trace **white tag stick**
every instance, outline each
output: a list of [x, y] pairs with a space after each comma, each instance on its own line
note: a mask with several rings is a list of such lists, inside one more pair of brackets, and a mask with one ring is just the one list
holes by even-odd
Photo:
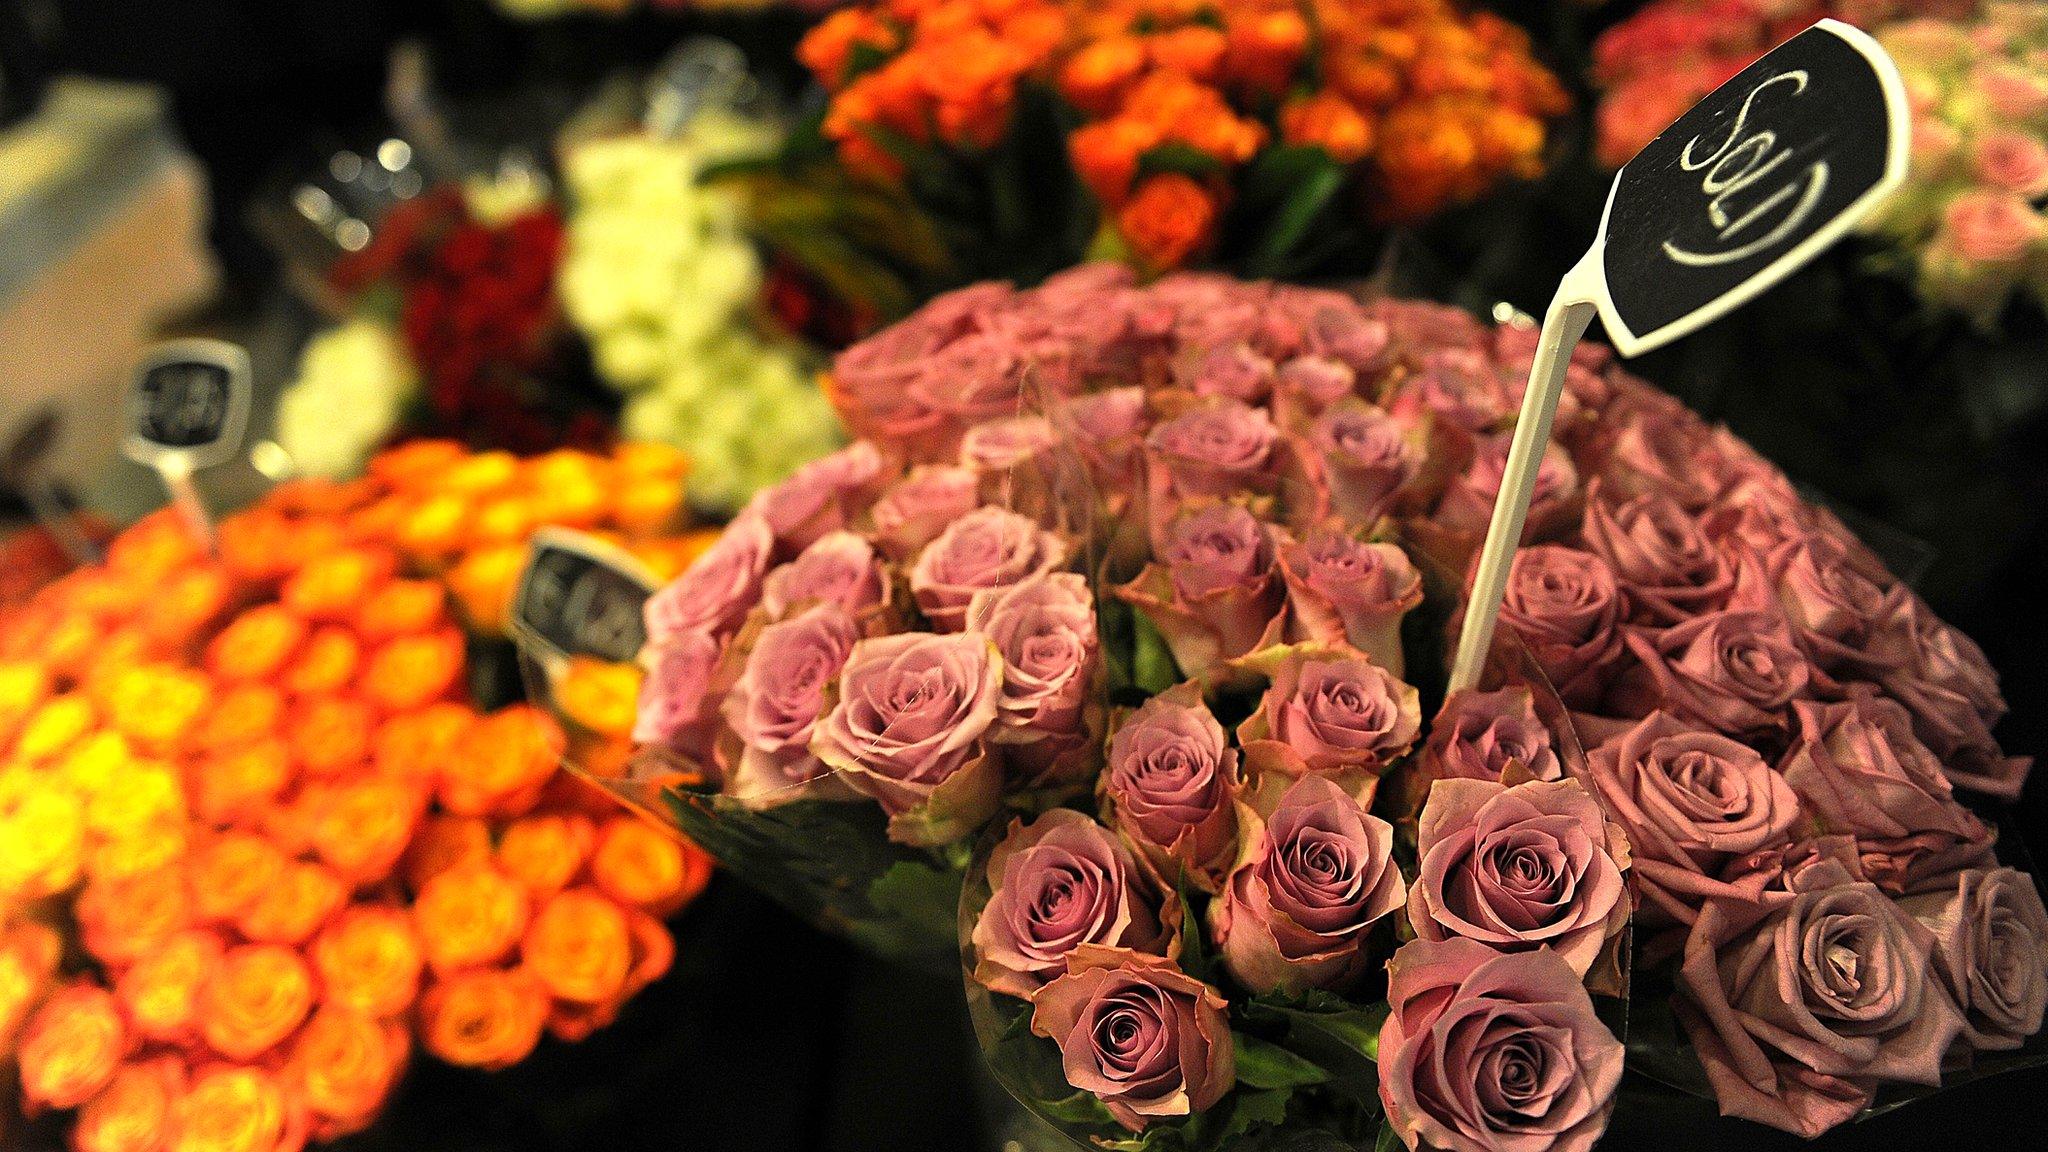
[[210, 554], [215, 548], [215, 534], [210, 515], [196, 487], [191, 459], [182, 455], [168, 455], [155, 462], [155, 466], [170, 495], [173, 505]]
[[1467, 606], [1448, 688], [1452, 692], [1475, 688], [1489, 649], [1508, 575], [1522, 532], [1572, 354], [1598, 309], [1585, 287], [1585, 277], [1592, 272], [1590, 256], [1566, 275], [1545, 316], [1502, 479]]

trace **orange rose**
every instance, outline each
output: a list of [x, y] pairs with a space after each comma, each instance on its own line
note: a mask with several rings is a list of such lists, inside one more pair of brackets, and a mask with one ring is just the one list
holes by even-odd
[[185, 1091], [184, 1063], [179, 1057], [165, 1055], [120, 1067], [108, 1084], [81, 1107], [69, 1136], [74, 1152], [156, 1152], [167, 1147], [173, 1133], [175, 1109]]
[[446, 595], [441, 586], [431, 581], [394, 580], [379, 588], [365, 600], [355, 619], [355, 627], [366, 640], [377, 642], [428, 631], [442, 624], [446, 617]]
[[362, 661], [361, 644], [352, 633], [340, 627], [324, 626], [315, 629], [289, 665], [282, 670], [281, 681], [287, 691], [300, 696], [326, 695], [344, 691], [352, 682]]
[[440, 872], [421, 888], [412, 910], [415, 924], [428, 964], [438, 972], [451, 972], [471, 967], [494, 964], [506, 958], [517, 945], [529, 919], [529, 896], [525, 888], [488, 863], [463, 865]]
[[436, 813], [422, 822], [412, 845], [408, 848], [402, 867], [407, 886], [416, 892], [442, 872], [462, 865], [489, 861], [491, 853], [491, 832], [488, 824], [479, 817], [463, 817]]
[[529, 809], [556, 772], [564, 742], [561, 731], [551, 718], [530, 706], [514, 705], [483, 718], [466, 732], [440, 777], [438, 796], [442, 805], [452, 813], [515, 815]]
[[356, 770], [368, 759], [375, 722], [375, 711], [361, 700], [348, 697], [322, 697], [303, 702], [288, 726], [287, 734], [299, 765], [308, 775], [329, 776]]
[[601, 829], [590, 863], [592, 879], [605, 893], [620, 901], [663, 917], [695, 897], [710, 880], [711, 863], [703, 853], [634, 816], [622, 815], [609, 819]]
[[183, 931], [167, 939], [157, 950], [141, 958], [116, 981], [115, 994], [135, 1032], [143, 1039], [172, 1044], [184, 1042], [192, 1034], [200, 992], [220, 963], [226, 947], [214, 932], [202, 928]]
[[33, 1007], [54, 980], [61, 955], [62, 943], [57, 933], [47, 925], [34, 921], [20, 921], [0, 930], [0, 1051], [11, 1051], [17, 1031]]
[[203, 923], [224, 924], [239, 918], [265, 892], [273, 888], [289, 862], [285, 854], [268, 839], [252, 832], [230, 830], [196, 846], [186, 860], [194, 916]]
[[1280, 112], [1281, 135], [1287, 142], [1321, 147], [1338, 164], [1350, 165], [1363, 157], [1370, 151], [1373, 141], [1372, 125], [1343, 97], [1327, 90], [1291, 101]]
[[90, 880], [73, 909], [86, 948], [104, 964], [124, 966], [161, 947], [166, 940], [191, 924], [192, 908], [181, 869], [165, 868], [113, 879]]
[[246, 746], [279, 730], [286, 706], [284, 693], [267, 683], [242, 683], [226, 689], [218, 696], [216, 704], [199, 723], [194, 734], [195, 744], [201, 748], [223, 750]]
[[499, 867], [534, 893], [543, 896], [562, 890], [580, 872], [596, 840], [596, 827], [590, 818], [576, 813], [545, 813], [526, 816], [512, 822], [502, 833], [495, 852]]
[[1152, 269], [1167, 270], [1181, 267], [1210, 242], [1219, 211], [1214, 198], [1196, 181], [1182, 173], [1164, 172], [1147, 178], [1116, 217], [1118, 230], [1135, 255]]
[[236, 921], [237, 928], [252, 941], [292, 945], [308, 940], [347, 902], [348, 886], [328, 867], [311, 861], [288, 861], [268, 887], [258, 893]]
[[452, 702], [439, 702], [418, 710], [387, 719], [377, 730], [372, 754], [378, 772], [419, 780], [433, 780], [452, 757], [462, 738], [479, 718], [468, 705]]
[[348, 1009], [329, 1006], [320, 1008], [305, 1025], [294, 1044], [289, 1069], [307, 1107], [319, 1121], [315, 1135], [324, 1142], [365, 1127], [378, 1113], [403, 1067], [409, 1048], [409, 1038], [403, 1023], [383, 1023], [370, 1016]]
[[378, 905], [357, 905], [346, 910], [320, 934], [311, 948], [311, 958], [321, 980], [325, 1002], [380, 1018], [395, 1016], [410, 1007], [416, 997], [423, 964], [421, 949], [410, 918], [403, 909]]
[[310, 627], [302, 618], [278, 605], [264, 604], [245, 611], [223, 629], [208, 646], [205, 657], [206, 667], [221, 680], [264, 680], [273, 677], [290, 659], [307, 637]]
[[250, 1060], [270, 1050], [299, 1028], [314, 1003], [314, 985], [311, 971], [297, 951], [277, 944], [246, 944], [228, 950], [201, 989], [198, 1006], [200, 1035], [212, 1049], [233, 1060]]
[[110, 1081], [133, 1043], [112, 994], [95, 985], [80, 982], [57, 992], [34, 1014], [22, 1036], [16, 1055], [24, 1102], [30, 1107], [78, 1108]]
[[556, 894], [540, 907], [526, 933], [522, 950], [523, 962], [555, 998], [586, 1004], [602, 1004], [616, 999], [624, 985], [632, 964], [631, 938], [624, 909], [593, 888], [574, 888]]
[[384, 549], [342, 548], [311, 559], [284, 583], [279, 596], [281, 604], [309, 620], [320, 621], [345, 621], [359, 611], [361, 606], [392, 575], [396, 558]]
[[292, 781], [296, 768], [290, 749], [282, 739], [270, 738], [202, 759], [186, 777], [193, 811], [202, 819], [217, 826], [248, 820], [277, 798]]
[[549, 1004], [545, 990], [531, 974], [518, 970], [483, 969], [459, 973], [434, 984], [421, 1000], [420, 1037], [423, 1048], [439, 1058], [454, 1065], [495, 1070], [515, 1065], [534, 1049], [545, 1023]]
[[289, 1097], [271, 1074], [256, 1067], [218, 1066], [197, 1073], [174, 1111], [175, 1136], [167, 1152], [294, 1152], [303, 1147], [307, 1136], [307, 1119], [302, 1105]]
[[314, 851], [355, 889], [379, 882], [389, 875], [407, 849], [428, 802], [424, 783], [396, 776], [367, 776], [342, 783], [308, 787], [305, 800], [311, 816], [309, 835]]
[[459, 630], [444, 627], [436, 631], [399, 637], [388, 641], [374, 653], [362, 677], [361, 692], [368, 701], [390, 712], [412, 711], [449, 695], [458, 689], [465, 669], [466, 643]]

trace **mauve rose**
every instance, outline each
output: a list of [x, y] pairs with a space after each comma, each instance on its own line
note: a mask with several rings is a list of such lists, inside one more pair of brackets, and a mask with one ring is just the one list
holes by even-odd
[[1182, 674], [1192, 678], [1209, 678], [1222, 674], [1221, 663], [1278, 640], [1286, 599], [1269, 530], [1245, 509], [1235, 504], [1211, 503], [1182, 514], [1169, 525], [1157, 559], [1128, 584], [1114, 588], [1115, 594], [1142, 610], [1167, 643]]
[[2012, 192], [1973, 188], [1954, 197], [1943, 212], [1940, 226], [1932, 247], [1976, 264], [2005, 264], [2019, 262], [2044, 232], [2043, 217], [2020, 196]]
[[1273, 460], [1278, 433], [1266, 411], [1231, 399], [1212, 400], [1153, 426], [1145, 440], [1149, 492], [1155, 500], [1170, 502], [1202, 497], [1223, 497], [1264, 486]]
[[1235, 1056], [1224, 997], [1213, 988], [1183, 973], [1171, 959], [1127, 950], [1084, 943], [1068, 955], [1068, 972], [1040, 989], [1033, 999], [1032, 1032], [1058, 1042], [1067, 1083], [1098, 1097], [1118, 1122], [1131, 1131], [1141, 1131], [1153, 1120], [1200, 1114], [1219, 1101], [1236, 1081]]
[[1600, 1020], [1578, 975], [1551, 950], [1503, 954], [1473, 940], [1415, 940], [1403, 946], [1389, 962], [1388, 1015], [1378, 1038], [1379, 1095], [1389, 1123], [1409, 1148], [1462, 1152], [1589, 1152], [1604, 1132], [1623, 1069], [1624, 1048]]
[[1185, 681], [1152, 698], [1122, 722], [1110, 740], [1099, 789], [1111, 822], [1164, 876], [1174, 880], [1184, 874], [1205, 891], [1214, 891], [1235, 856], [1238, 823], [1234, 799], [1239, 757], [1193, 683]]
[[1368, 527], [1388, 512], [1399, 493], [1419, 476], [1424, 463], [1425, 449], [1413, 426], [1362, 400], [1340, 401], [1320, 415], [1310, 434], [1311, 443], [1319, 452], [1335, 509], [1353, 526]]
[[1964, 1017], [1963, 1041], [1976, 1051], [2014, 1050], [2040, 1030], [2048, 1000], [2048, 961], [2043, 961], [2042, 942], [2048, 939], [2048, 915], [2033, 879], [2006, 866], [1962, 871], [1942, 888], [1902, 898], [1900, 908], [1918, 920], [1934, 937], [1936, 972]]
[[[1487, 530], [1503, 479], [1511, 438], [1504, 435], [1481, 440], [1472, 467], [1451, 482], [1433, 518], [1437, 524], [1453, 533], [1482, 536]], [[1576, 470], [1562, 447], [1554, 442], [1545, 445], [1521, 538], [1524, 544], [1569, 536], [1579, 523], [1583, 501]]]
[[744, 513], [729, 524], [721, 536], [678, 577], [648, 599], [643, 611], [648, 642], [655, 645], [690, 632], [721, 638], [736, 630], [760, 597], [762, 581], [774, 551], [775, 537], [767, 521], [758, 514]]
[[979, 590], [1010, 586], [1026, 578], [1059, 569], [1067, 559], [1066, 543], [1028, 518], [1000, 507], [988, 506], [975, 509], [946, 527], [919, 555], [909, 570], [909, 585], [920, 609], [938, 631], [957, 632], [964, 626], [968, 604]]
[[877, 543], [892, 557], [900, 561], [913, 557], [948, 527], [980, 505], [978, 475], [971, 469], [951, 466], [925, 465], [913, 469], [880, 497], [871, 510]]
[[810, 750], [811, 735], [826, 703], [827, 691], [840, 672], [858, 637], [853, 619], [837, 605], [820, 604], [791, 619], [765, 627], [755, 641], [743, 671], [721, 706], [736, 749], [721, 745], [727, 792], [750, 807], [765, 808], [799, 799], [844, 798], [852, 795]]
[[1502, 782], [1509, 771], [1527, 779], [1556, 780], [1564, 776], [1551, 731], [1538, 717], [1532, 692], [1526, 687], [1512, 686], [1495, 691], [1462, 690], [1447, 697], [1422, 749], [1416, 773], [1425, 781], [1455, 778]]
[[1085, 578], [1072, 572], [1032, 576], [1011, 586], [976, 593], [966, 615], [966, 630], [986, 636], [994, 643], [1004, 662], [1004, 682], [998, 722], [1026, 739], [1078, 734], [1096, 664], [1097, 636], [1093, 596]]
[[702, 631], [685, 631], [645, 645], [639, 658], [648, 673], [641, 686], [633, 738], [636, 743], [672, 751], [698, 761], [701, 768], [708, 759], [711, 720], [716, 714], [716, 702], [709, 698], [713, 676], [723, 652], [721, 643]]
[[2034, 135], [2008, 129], [1993, 129], [1979, 137], [1973, 146], [1971, 164], [1976, 176], [1986, 184], [2032, 198], [2048, 191], [2048, 148]]
[[1885, 692], [1905, 706], [1911, 715], [1915, 732], [1941, 759], [1945, 773], [1954, 784], [2010, 801], [2018, 798], [2032, 764], [2031, 757], [2005, 757], [1991, 731], [2006, 710], [1996, 674], [1975, 642], [1937, 617], [1922, 599], [1909, 594], [1903, 610], [1894, 618], [1882, 642], [1887, 653], [1896, 653], [1896, 666], [1880, 677]]
[[1706, 905], [1688, 937], [1679, 977], [1679, 1012], [1723, 1112], [1811, 1138], [1847, 1120], [1870, 1103], [1879, 1080], [1938, 1085], [1943, 1054], [1963, 1027], [1957, 1008], [1933, 978], [1934, 937], [1877, 889], [1832, 862], [1822, 861], [1795, 876], [1795, 894], [1758, 920], [1755, 905], [1714, 900]]
[[1896, 703], [1861, 685], [1842, 703], [1796, 702], [1796, 739], [1780, 765], [1785, 779], [1823, 832], [1854, 835], [1866, 877], [1894, 894], [1913, 891], [1934, 876], [1989, 862], [1993, 832], [1952, 798], [1951, 789], [1934, 754], [1912, 734], [1910, 716]]
[[887, 584], [873, 546], [860, 536], [844, 530], [827, 533], [808, 546], [794, 561], [770, 572], [764, 582], [761, 604], [771, 619], [781, 619], [794, 608], [807, 603], [832, 604], [854, 615], [883, 601]]
[[1151, 889], [1126, 849], [1113, 834], [1085, 814], [1069, 809], [1052, 809], [1028, 824], [1013, 819], [1004, 839], [992, 850], [985, 870], [992, 893], [970, 934], [978, 958], [972, 976], [990, 990], [1030, 1000], [1044, 983], [1064, 973], [1069, 954], [1083, 943], [1165, 954], [1169, 939], [1158, 914], [1159, 894]]
[[1330, 644], [1348, 643], [1399, 677], [1404, 667], [1400, 633], [1401, 619], [1422, 602], [1421, 577], [1403, 551], [1394, 544], [1364, 542], [1335, 529], [1314, 530], [1299, 542], [1283, 540], [1277, 554], [1290, 605], [1290, 638]]
[[1829, 535], [1815, 533], [1785, 541], [1761, 560], [1763, 576], [1811, 664], [1822, 672], [1872, 678], [1900, 662], [1902, 656], [1881, 637], [1902, 606], [1909, 591], [1857, 550]]
[[1418, 820], [1419, 871], [1408, 897], [1408, 919], [1418, 937], [1435, 941], [1461, 936], [1507, 952], [1552, 947], [1582, 976], [1592, 969], [1607, 940], [1624, 928], [1630, 906], [1623, 876], [1629, 854], [1618, 829], [1611, 829], [1598, 803], [1575, 781], [1533, 781], [1511, 786], [1479, 780], [1451, 779], [1434, 782]]
[[1265, 821], [1245, 809], [1243, 844], [1239, 860], [1210, 909], [1210, 929], [1228, 970], [1255, 994], [1279, 989], [1297, 994], [1309, 988], [1340, 989], [1353, 983], [1366, 972], [1369, 928], [1404, 904], [1406, 889], [1398, 867], [1392, 862], [1393, 830], [1334, 784], [1320, 777], [1306, 776], [1291, 784]]
[[1624, 641], [1639, 663], [1618, 680], [1609, 695], [1610, 703], [1622, 715], [1641, 716], [1659, 707], [1688, 722], [1734, 737], [1769, 735], [1783, 730], [1790, 704], [1807, 691], [1812, 670], [1781, 614], [1776, 612], [1728, 610], [1700, 616], [1661, 631], [1627, 628]]
[[848, 786], [877, 800], [889, 815], [889, 838], [917, 846], [934, 846], [958, 839], [985, 821], [996, 810], [1001, 782], [1000, 764], [985, 754], [982, 739], [999, 714], [1003, 679], [1003, 662], [988, 639], [979, 635], [911, 633], [863, 640], [856, 644], [841, 675], [836, 702], [814, 729], [810, 748], [822, 761], [841, 772]]
[[1608, 679], [1624, 656], [1620, 624], [1623, 602], [1613, 573], [1597, 555], [1559, 545], [1538, 545], [1519, 549], [1511, 562], [1499, 618], [1523, 641], [1566, 705], [1586, 709], [1598, 703]]
[[852, 508], [867, 503], [860, 494], [876, 482], [882, 471], [882, 459], [874, 444], [862, 440], [838, 451], [805, 464], [787, 479], [756, 494], [747, 509], [767, 522], [785, 555], [804, 548], [824, 534], [846, 527]]
[[[1418, 691], [1368, 659], [1321, 655], [1313, 646], [1278, 650], [1283, 654], [1266, 669], [1272, 680], [1256, 711], [1238, 729], [1248, 771], [1296, 776], [1307, 773], [1347, 776], [1346, 784], [1362, 784], [1364, 791], [1353, 790], [1362, 802], [1370, 803], [1371, 781], [1409, 750], [1420, 735], [1421, 720]], [[1362, 782], [1347, 779], [1358, 772], [1367, 776]]]
[[1697, 730], [1665, 713], [1655, 712], [1627, 731], [1592, 750], [1587, 756], [1589, 780], [1608, 813], [1627, 835], [1636, 879], [1648, 919], [1692, 923], [1706, 898], [1737, 898], [1745, 891], [1719, 878], [1729, 860], [1785, 844], [1802, 814], [1794, 790], [1755, 750], [1721, 735]]
[[1695, 518], [1667, 496], [1652, 493], [1616, 503], [1604, 501], [1597, 480], [1581, 526], [1583, 546], [1606, 561], [1628, 603], [1632, 622], [1665, 626], [1724, 606], [1734, 589], [1734, 567], [1708, 537]]

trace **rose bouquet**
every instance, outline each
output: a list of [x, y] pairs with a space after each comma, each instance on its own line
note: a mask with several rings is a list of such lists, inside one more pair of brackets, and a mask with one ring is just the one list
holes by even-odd
[[501, 688], [487, 655], [517, 568], [493, 557], [546, 522], [617, 534], [659, 570], [680, 567], [688, 545], [670, 533], [680, 502], [682, 462], [668, 449], [627, 448], [608, 458], [570, 452], [524, 461], [422, 441], [375, 458], [369, 478], [346, 485], [291, 483], [220, 524], [220, 554], [208, 556], [169, 513], [150, 516], [114, 539], [106, 562], [54, 581], [0, 629], [0, 1063], [47, 1142], [61, 1125], [75, 1149], [295, 1149], [372, 1123], [416, 1048], [457, 1065], [496, 1069], [521, 1061], [546, 1032], [572, 1041], [602, 1026], [669, 965], [675, 945], [662, 919], [690, 901], [709, 877], [706, 858], [614, 807], [556, 770], [565, 739], [625, 741], [632, 701], [606, 737], [603, 684], [589, 684], [573, 735]]
[[648, 602], [641, 773], [687, 772], [665, 795], [674, 821], [806, 909], [858, 936], [944, 894], [894, 869], [963, 884], [957, 935], [981, 1034], [998, 1075], [1041, 1115], [1108, 1146], [1205, 1148], [1284, 1136], [1475, 1149], [1592, 1145], [1604, 1126], [1623, 1052], [1591, 994], [1629, 992], [1632, 1060], [1752, 1118], [1809, 1134], [1853, 1116], [1887, 1093], [1999, 1066], [2039, 1028], [2048, 982], [2027, 938], [2043, 915], [2031, 879], [1997, 863], [1993, 833], [1956, 790], [2010, 798], [2027, 770], [1990, 736], [2003, 704], [1981, 655], [1758, 455], [1585, 347], [1577, 354], [1503, 612], [1506, 641], [1480, 691], [1437, 699], [1456, 586], [1493, 504], [1535, 334], [1439, 307], [1187, 274], [1139, 288], [1128, 271], [1092, 265], [1023, 292], [991, 283], [946, 296], [836, 359], [830, 390], [858, 443], [762, 495], [685, 575]]

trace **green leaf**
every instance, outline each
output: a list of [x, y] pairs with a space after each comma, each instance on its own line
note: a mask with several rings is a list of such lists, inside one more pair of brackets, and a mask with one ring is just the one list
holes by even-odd
[[1329, 1080], [1329, 1073], [1313, 1062], [1280, 1046], [1243, 1033], [1234, 1033], [1237, 1078], [1240, 1083], [1259, 1089], [1276, 1089], [1324, 1083]]
[[1134, 641], [1132, 663], [1132, 677], [1136, 686], [1148, 695], [1156, 695], [1170, 688], [1182, 679], [1169, 647], [1159, 631], [1142, 611], [1133, 612]]

